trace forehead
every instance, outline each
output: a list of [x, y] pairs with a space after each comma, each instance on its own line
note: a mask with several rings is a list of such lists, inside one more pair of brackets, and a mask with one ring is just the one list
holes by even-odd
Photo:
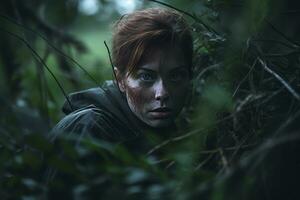
[[147, 52], [140, 63], [137, 67], [137, 70], [142, 69], [147, 69], [157, 71], [169, 71], [179, 67], [186, 68], [188, 68], [188, 65], [183, 53], [181, 49], [177, 46], [168, 46], [164, 47], [160, 47], [162, 48], [157, 47], [152, 49]]

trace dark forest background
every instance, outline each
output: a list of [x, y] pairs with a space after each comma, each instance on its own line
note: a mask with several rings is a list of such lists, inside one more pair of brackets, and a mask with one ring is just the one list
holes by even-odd
[[[299, 199], [300, 161], [300, 103], [300, 6], [297, 0], [188, 0], [161, 1], [149, 0], [142, 1], [126, 0], [29, 0], [25, 1], [7, 0], [0, 3], [0, 193], [1, 199], [138, 199], [209, 199], [213, 200], [236, 199]], [[112, 78], [112, 74], [107, 51], [103, 42], [111, 43], [111, 24], [123, 14], [134, 10], [153, 6], [170, 7], [183, 13], [192, 27], [195, 47], [194, 96], [191, 106], [186, 109], [181, 129], [182, 135], [169, 139], [155, 138], [156, 146], [146, 155], [135, 155], [123, 146], [114, 147], [102, 141], [85, 141], [83, 146], [76, 148], [69, 140], [62, 138], [54, 145], [47, 140], [47, 134], [63, 115], [61, 109], [66, 94], [75, 91], [97, 86]], [[46, 179], [48, 168], [55, 169], [59, 176], [53, 179]], [[155, 156], [157, 152], [163, 152], [164, 158], [160, 160]]]

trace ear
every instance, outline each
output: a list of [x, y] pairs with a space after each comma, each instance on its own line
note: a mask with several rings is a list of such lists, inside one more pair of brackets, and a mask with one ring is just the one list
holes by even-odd
[[118, 85], [121, 92], [125, 92], [125, 86], [124, 82], [125, 84], [124, 78], [121, 73], [119, 69], [116, 67], [114, 67], [114, 70], [116, 81]]

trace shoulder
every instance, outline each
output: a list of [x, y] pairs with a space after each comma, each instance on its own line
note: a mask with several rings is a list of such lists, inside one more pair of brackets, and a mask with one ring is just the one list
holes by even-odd
[[69, 101], [72, 106], [67, 103], [64, 104], [63, 110], [66, 115], [53, 129], [50, 135], [52, 139], [60, 135], [71, 137], [71, 136], [80, 137], [86, 136], [97, 137], [104, 140], [111, 141], [123, 141], [138, 135], [140, 130], [136, 124], [136, 120], [130, 110], [126, 101], [115, 85], [112, 81], [106, 81], [103, 86], [72, 93], [69, 96]]
[[65, 114], [68, 114], [76, 110], [86, 107], [90, 105], [94, 105], [98, 107], [103, 107], [107, 101], [107, 97], [106, 90], [108, 89], [101, 87], [97, 87], [95, 88], [91, 88], [84, 90], [74, 92], [68, 95], [68, 100], [70, 101], [65, 101], [65, 102], [62, 109]]
[[52, 141], [61, 136], [66, 137], [77, 140], [81, 140], [81, 138], [87, 138], [85, 137], [96, 138], [111, 142], [120, 142], [128, 140], [133, 138], [137, 136], [137, 133], [131, 129], [130, 125], [125, 123], [122, 121], [112, 113], [92, 105], [86, 107], [79, 109], [67, 115], [54, 127], [50, 133], [50, 138]]

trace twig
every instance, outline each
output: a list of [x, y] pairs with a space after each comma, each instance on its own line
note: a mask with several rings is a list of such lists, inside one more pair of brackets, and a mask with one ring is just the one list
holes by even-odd
[[206, 159], [201, 162], [195, 167], [194, 171], [197, 171], [198, 170], [208, 162], [213, 156], [213, 154], [210, 154]]
[[248, 134], [244, 137], [243, 141], [240, 142], [237, 146], [233, 153], [231, 154], [231, 158], [229, 159], [229, 163], [233, 163], [232, 162], [235, 156], [238, 152], [241, 148], [242, 149], [244, 143], [246, 143], [246, 142], [251, 135], [252, 134]]
[[157, 150], [168, 144], [172, 142], [181, 140], [185, 138], [200, 132], [201, 131], [205, 130], [203, 129], [198, 129], [193, 131], [192, 131], [184, 135], [178, 137], [172, 138], [168, 140], [166, 140], [160, 144], [156, 146], [149, 151], [148, 151], [147, 155], [149, 155], [156, 151]]
[[171, 161], [165, 168], [166, 169], [170, 168], [172, 166], [176, 163], [175, 161]]
[[277, 95], [284, 90], [285, 87], [283, 85], [281, 88], [271, 93], [268, 97], [261, 101], [258, 105], [261, 105], [268, 102], [269, 101]]
[[290, 14], [300, 14], [300, 10], [289, 10], [287, 11], [279, 13], [283, 15]]
[[[215, 149], [200, 151], [200, 154], [205, 155], [209, 154], [208, 155], [208, 157], [197, 165], [194, 170], [195, 171], [199, 170], [202, 166], [206, 164], [215, 154], [220, 152], [220, 148]], [[223, 151], [236, 151], [240, 149], [244, 149], [252, 147], [256, 145], [257, 144], [251, 144], [245, 145], [239, 144], [241, 145], [231, 147], [227, 147], [223, 148]], [[164, 162], [171, 161], [168, 159], [161, 159], [163, 160], [159, 160], [151, 164], [159, 164]], [[165, 170], [174, 164], [175, 164], [175, 161], [172, 161], [166, 166]]]
[[221, 149], [223, 148], [219, 148], [219, 151], [223, 165], [225, 169], [228, 169], [228, 161], [224, 154], [223, 150]]
[[93, 76], [92, 76], [85, 70], [83, 66], [79, 64], [76, 60], [71, 57], [52, 44], [46, 37], [32, 29], [25, 26], [19, 23], [15, 20], [7, 16], [0, 13], [0, 17], [22, 28], [23, 29], [32, 33], [35, 35], [36, 35], [45, 41], [47, 45], [54, 49], [58, 54], [68, 59], [83, 71], [96, 85], [100, 85], [99, 84]]
[[254, 39], [253, 41], [261, 42], [265, 42], [274, 43], [280, 44], [289, 48], [295, 49], [296, 47], [297, 49], [297, 46], [286, 43], [278, 40], [270, 39]]
[[247, 105], [249, 102], [257, 100], [265, 96], [266, 95], [262, 94], [254, 95], [250, 93], [251, 94], [247, 95], [245, 99], [240, 102], [239, 103], [236, 107], [235, 109], [235, 113], [237, 113], [241, 111], [245, 105]]
[[[205, 130], [207, 130], [203, 128], [201, 129], [197, 129], [190, 132], [181, 136], [180, 136], [173, 138], [172, 138], [161, 143], [153, 148], [149, 151], [148, 150], [147, 155], [149, 155], [166, 145], [172, 142], [180, 141], [181, 140], [187, 138], [200, 132]], [[232, 118], [233, 115], [232, 114], [228, 116], [223, 118], [224, 119], [217, 120], [214, 125], [216, 125], [231, 118]]]
[[255, 60], [247, 74], [245, 76], [240, 82], [234, 92], [232, 96], [233, 97], [234, 97], [242, 84], [246, 79], [252, 71], [254, 68], [257, 62], [257, 59], [255, 59]]
[[106, 48], [108, 53], [109, 59], [111, 65], [112, 71], [114, 75], [114, 77], [116, 81], [117, 84], [116, 84], [119, 91], [121, 92], [120, 88], [119, 87], [118, 81], [114, 68], [111, 55], [109, 48], [105, 40], [104, 43], [104, 44]]
[[286, 81], [275, 72], [270, 69], [262, 59], [258, 57], [258, 60], [262, 66], [263, 66], [265, 70], [275, 77], [278, 81], [280, 81], [287, 90], [299, 101], [300, 100], [300, 96]]
[[300, 110], [299, 110], [292, 116], [291, 116], [283, 122], [280, 126], [276, 131], [274, 134], [274, 136], [276, 136], [283, 132], [283, 131], [295, 121], [295, 119], [299, 119], [300, 117]]
[[0, 28], [1, 31], [5, 32], [14, 37], [18, 39], [24, 43], [31, 51], [34, 57], [43, 65], [53, 78], [58, 86], [62, 92], [68, 103], [72, 111], [74, 110], [72, 105], [65, 91], [60, 83], [54, 74], [47, 65], [44, 61], [39, 55], [31, 46], [25, 39], [11, 32], [4, 29]]
[[[236, 151], [238, 149], [243, 149], [252, 147], [256, 145], [257, 144], [248, 144], [246, 145], [242, 145], [242, 146], [240, 145], [231, 147], [227, 147], [223, 148], [223, 150], [228, 151]], [[216, 149], [208, 150], [201, 151], [200, 154], [214, 154], [219, 152], [219, 148]]]
[[278, 54], [265, 54], [264, 57], [285, 57], [295, 54], [299, 54], [300, 52], [299, 50], [294, 50], [296, 51], [291, 51], [286, 53]]
[[[85, 51], [87, 50], [84, 44], [75, 38], [75, 37], [68, 34], [56, 28], [49, 24], [37, 14], [38, 13], [34, 11], [34, 9], [29, 6], [25, 3], [22, 3], [20, 4], [23, 8], [21, 13], [23, 18], [31, 19], [32, 21], [51, 36], [57, 38], [61, 39], [62, 41], [66, 43], [70, 43], [79, 51]], [[21, 2], [23, 1], [18, 1]]]
[[220, 68], [220, 64], [215, 64], [210, 66], [209, 66], [204, 69], [197, 75], [196, 79], [200, 79], [200, 77], [202, 77], [206, 72]]
[[[243, 163], [244, 167], [248, 162], [252, 162], [251, 165], [252, 165], [252, 169], [256, 169], [255, 168], [266, 156], [270, 154], [270, 152], [276, 148], [281, 146], [290, 144], [294, 142], [298, 142], [299, 144], [300, 138], [300, 134], [299, 136], [298, 132], [292, 132], [288, 135], [287, 135], [279, 137], [272, 137], [263, 143], [251, 153], [249, 157], [246, 158]], [[249, 171], [251, 170], [250, 168]]]
[[[38, 82], [37, 86], [39, 91], [41, 104], [41, 110], [46, 113], [45, 114], [48, 125], [50, 125], [49, 110], [48, 111], [47, 100], [47, 93], [45, 89], [44, 91], [44, 87], [48, 85], [47, 84], [46, 78], [44, 73], [44, 69], [41, 63], [35, 59], [37, 69], [38, 77], [37, 77], [39, 81]], [[16, 2], [16, 0], [12, 0], [12, 5], [14, 10], [14, 14], [16, 17], [20, 25], [25, 27], [23, 18], [22, 17], [20, 13], [20, 11]], [[32, 40], [34, 39], [24, 32], [23, 33], [23, 38], [29, 42], [27, 43], [33, 43]], [[46, 62], [50, 52], [49, 53], [49, 49], [47, 48], [43, 57], [40, 57]], [[10, 20], [6, 19], [8, 22], [12, 23]]]
[[296, 45], [298, 48], [300, 45], [300, 44], [294, 41], [287, 36], [276, 28], [271, 22], [266, 19], [265, 20], [270, 27], [281, 36], [285, 39], [292, 44]]
[[206, 24], [201, 20], [193, 15], [183, 10], [177, 8], [169, 4], [156, 0], [147, 0], [149, 1], [157, 3], [173, 9], [186, 15], [190, 17], [195, 20], [195, 21], [200, 23], [202, 25], [209, 31], [214, 32], [214, 34], [219, 35], [216, 30], [215, 30], [211, 27]]

